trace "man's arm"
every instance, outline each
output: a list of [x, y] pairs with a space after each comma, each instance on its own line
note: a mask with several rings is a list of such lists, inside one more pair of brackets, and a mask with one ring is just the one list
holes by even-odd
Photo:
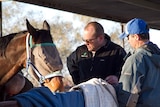
[[119, 79], [121, 74], [122, 68], [125, 62], [124, 58], [126, 55], [126, 54], [125, 50], [121, 47], [119, 47], [117, 51], [117, 56], [115, 62], [115, 66], [116, 66], [115, 70], [115, 74], [118, 78], [119, 81]]
[[72, 77], [74, 84], [79, 84], [80, 80], [79, 74], [79, 70], [76, 58], [77, 58], [76, 55], [76, 51], [72, 52], [74, 53], [71, 53], [69, 57], [67, 57], [67, 66], [71, 76], [72, 76]]
[[119, 103], [121, 106], [132, 105], [136, 105], [136, 104], [138, 100], [139, 95], [138, 95], [141, 90], [140, 88], [141, 86], [140, 80], [143, 79], [144, 75], [143, 74], [139, 72], [140, 66], [137, 65], [139, 65], [139, 61], [138, 63], [136, 59], [133, 55], [133, 57], [129, 57], [126, 61], [123, 67], [120, 78], [118, 88], [116, 89], [117, 91], [117, 95]]

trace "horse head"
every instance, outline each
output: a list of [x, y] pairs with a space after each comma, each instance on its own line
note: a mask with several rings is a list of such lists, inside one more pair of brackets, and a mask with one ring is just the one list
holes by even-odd
[[[39, 30], [34, 28], [29, 22], [27, 19], [27, 28], [30, 35], [29, 40], [29, 41], [33, 41], [29, 43], [30, 49], [29, 49], [31, 54], [28, 57], [29, 61], [28, 65], [29, 69], [28, 67], [29, 74], [33, 76], [36, 80], [40, 82], [40, 84], [43, 84], [49, 81], [49, 82], [54, 81], [54, 85], [51, 90], [54, 91], [58, 91], [56, 90], [62, 91], [63, 89], [62, 77], [61, 70], [63, 66], [62, 63], [60, 56], [55, 44], [53, 43], [52, 36], [50, 33], [50, 27], [46, 20], [45, 22], [44, 20], [43, 24], [43, 28]], [[60, 88], [61, 86], [61, 90]]]
[[[59, 90], [62, 91], [63, 89], [62, 77], [61, 70], [63, 66], [62, 63], [59, 53], [54, 43], [53, 44], [52, 36], [50, 32], [50, 27], [46, 20], [43, 23], [43, 28], [41, 29], [37, 29], [32, 26], [29, 22], [30, 21], [26, 20], [27, 31], [26, 31], [10, 34], [0, 38], [0, 69], [0, 91], [9, 80], [19, 72], [23, 68], [29, 67], [28, 68], [29, 74], [30, 74], [38, 81], [42, 84], [46, 83], [46, 80], [52, 82], [54, 81], [56, 83], [51, 83], [55, 85], [53, 89], [50, 90], [55, 91]], [[37, 72], [34, 72], [36, 68]]]

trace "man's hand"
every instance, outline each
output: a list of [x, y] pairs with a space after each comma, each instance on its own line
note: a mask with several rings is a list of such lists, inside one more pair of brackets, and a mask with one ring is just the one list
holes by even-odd
[[109, 75], [111, 76], [107, 76], [105, 80], [112, 85], [114, 85], [118, 84], [118, 77], [114, 75]]

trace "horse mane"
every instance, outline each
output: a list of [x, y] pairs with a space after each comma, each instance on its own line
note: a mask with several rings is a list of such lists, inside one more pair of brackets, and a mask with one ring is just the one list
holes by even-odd
[[12, 33], [2, 37], [0, 37], [0, 56], [3, 56], [1, 57], [5, 56], [5, 51], [7, 46], [12, 39], [20, 35], [21, 34], [23, 34], [27, 32], [28, 31], [21, 31], [17, 33]]

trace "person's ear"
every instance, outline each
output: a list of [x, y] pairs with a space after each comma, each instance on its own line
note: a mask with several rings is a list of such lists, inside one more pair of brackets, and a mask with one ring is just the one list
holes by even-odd
[[138, 34], [135, 34], [134, 36], [136, 40], [139, 40], [140, 38]]
[[99, 35], [98, 37], [101, 42], [104, 38], [105, 39], [106, 38], [102, 35]]

